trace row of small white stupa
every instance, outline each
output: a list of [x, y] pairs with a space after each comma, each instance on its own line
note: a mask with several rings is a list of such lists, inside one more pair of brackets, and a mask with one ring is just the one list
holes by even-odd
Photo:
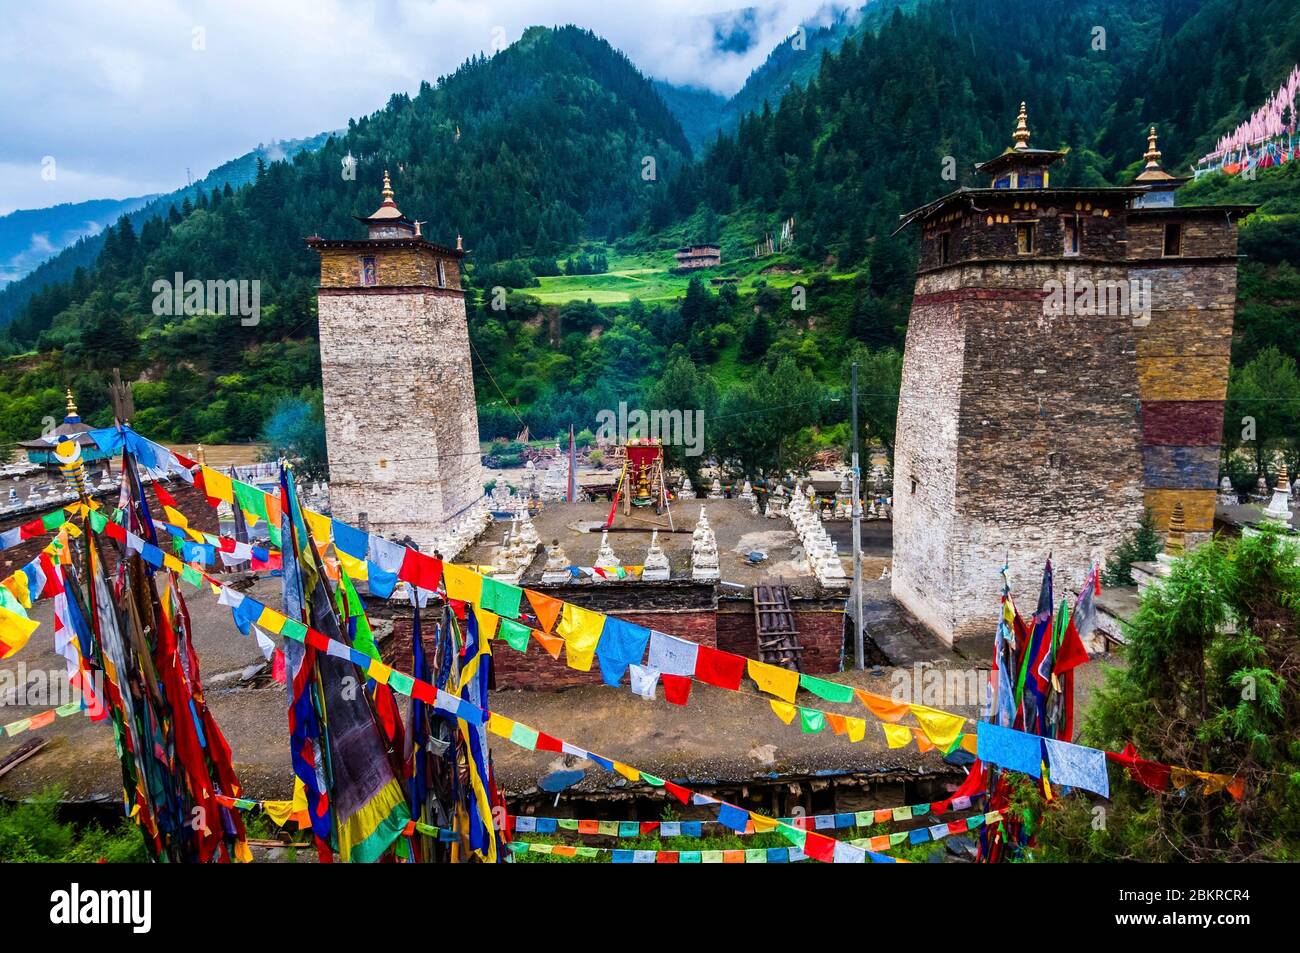
[[830, 537], [821, 521], [819, 509], [814, 502], [815, 496], [811, 482], [805, 492], [801, 492], [797, 484], [787, 513], [799, 535], [809, 568], [821, 584], [828, 587], [841, 587], [849, 584], [837, 551], [837, 545]]
[[[492, 577], [517, 583], [534, 557], [539, 540], [527, 510], [521, 507], [494, 558], [491, 568]], [[717, 581], [720, 577], [719, 555], [715, 536], [701, 505], [699, 519], [692, 535], [691, 578], [698, 581]], [[642, 564], [641, 579], [648, 581], [667, 581], [672, 577], [668, 557], [660, 545], [657, 529], [652, 532], [650, 544]], [[556, 538], [547, 548], [547, 559], [543, 569], [541, 581], [545, 584], [559, 584], [572, 581], [570, 561]], [[602, 532], [600, 547], [592, 568], [608, 571], [614, 575], [625, 565], [610, 544], [608, 530]], [[590, 578], [600, 580], [606, 577], [596, 574]]]
[[[79, 497], [74, 485], [67, 483], [52, 483], [47, 486], [45, 493], [41, 493], [36, 484], [30, 484], [25, 500], [14, 487], [9, 489], [3, 512], [10, 513], [28, 509], [47, 508], [74, 501]], [[106, 470], [98, 486], [87, 483], [87, 491], [95, 493], [111, 490], [117, 486], [117, 482]]]

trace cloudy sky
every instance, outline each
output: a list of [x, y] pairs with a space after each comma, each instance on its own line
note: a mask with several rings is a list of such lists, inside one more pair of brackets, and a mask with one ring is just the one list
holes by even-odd
[[[577, 23], [607, 38], [650, 76], [731, 94], [797, 24], [825, 16], [828, 7], [847, 6], [840, 0], [754, 0], [746, 10], [744, 0], [215, 0], [208, 2], [160, 0], [43, 0], [37, 3], [7, 3], [0, 46], [0, 213], [101, 197], [117, 198], [171, 190], [185, 183], [187, 166], [195, 178], [262, 142], [301, 137], [345, 126], [348, 119], [375, 111], [395, 91], [415, 92], [421, 80], [445, 75], [470, 56], [514, 41], [528, 25]], [[744, 24], [752, 40], [747, 50], [718, 41], [735, 24]]]

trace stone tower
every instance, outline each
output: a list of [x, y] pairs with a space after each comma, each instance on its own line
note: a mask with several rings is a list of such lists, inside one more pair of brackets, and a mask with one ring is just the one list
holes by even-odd
[[382, 205], [363, 222], [369, 234], [362, 240], [309, 238], [306, 243], [320, 255], [318, 316], [332, 512], [335, 517], [397, 541], [408, 536], [429, 553], [438, 545], [449, 559], [459, 547], [451, 542], [451, 529], [482, 518], [483, 483], [464, 294], [460, 282], [461, 249], [434, 244], [421, 236], [420, 223], [406, 218], [396, 204], [388, 175], [385, 171]]
[[1023, 611], [1032, 612], [1044, 560], [1053, 558], [1058, 598], [1077, 591], [1090, 565], [1108, 555], [1134, 528], [1145, 505], [1154, 511], [1157, 527], [1167, 525], [1175, 503], [1182, 501], [1189, 538], [1212, 531], [1236, 282], [1236, 219], [1250, 207], [1179, 207], [1173, 192], [1183, 181], [1161, 170], [1153, 130], [1144, 171], [1124, 187], [1052, 187], [1050, 175], [1067, 152], [1032, 148], [1023, 103], [1010, 149], [976, 169], [992, 179], [987, 187], [961, 189], [903, 216], [901, 228], [915, 223], [921, 230], [918, 272], [906, 341], [895, 445], [892, 594], [949, 644], [974, 639], [971, 649], [987, 651], [996, 625], [1001, 568], [1009, 556], [1012, 586]]

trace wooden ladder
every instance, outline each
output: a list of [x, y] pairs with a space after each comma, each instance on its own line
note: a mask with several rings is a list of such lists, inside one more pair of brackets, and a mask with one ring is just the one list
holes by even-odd
[[790, 607], [789, 588], [782, 577], [775, 580], [763, 580], [753, 587], [753, 600], [758, 650], [762, 662], [801, 672], [800, 655], [803, 649], [799, 644], [794, 617]]

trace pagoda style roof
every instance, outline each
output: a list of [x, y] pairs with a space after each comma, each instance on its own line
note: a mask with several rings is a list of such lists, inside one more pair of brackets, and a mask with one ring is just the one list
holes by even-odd
[[18, 442], [18, 446], [26, 450], [43, 451], [50, 451], [59, 443], [71, 438], [75, 438], [76, 443], [83, 448], [98, 446], [89, 435], [90, 428], [80, 417], [71, 392], [69, 389], [66, 393], [66, 411], [64, 420], [46, 436], [32, 440]]
[[381, 248], [387, 249], [398, 248], [417, 248], [437, 253], [450, 258], [463, 258], [465, 253], [463, 249], [431, 242], [421, 236], [402, 238], [328, 239], [313, 235], [305, 238], [304, 242], [313, 249], [332, 249], [366, 251]]
[[1141, 186], [1111, 186], [1081, 187], [1056, 187], [1040, 189], [1021, 189], [1017, 190], [963, 187], [900, 216], [900, 223], [892, 234], [896, 234], [915, 221], [923, 220], [949, 206], [965, 202], [970, 203], [983, 199], [991, 199], [1025, 201], [1030, 196], [1039, 203], [1049, 203], [1053, 199], [1072, 199], [1076, 197], [1096, 197], [1100, 196], [1127, 199], [1145, 193], [1147, 189]]
[[1055, 150], [1032, 149], [1028, 148], [1022, 149], [1008, 148], [1002, 154], [975, 167], [977, 171], [995, 176], [1014, 167], [1021, 166], [1040, 167], [1052, 164], [1068, 154], [1069, 149]]

